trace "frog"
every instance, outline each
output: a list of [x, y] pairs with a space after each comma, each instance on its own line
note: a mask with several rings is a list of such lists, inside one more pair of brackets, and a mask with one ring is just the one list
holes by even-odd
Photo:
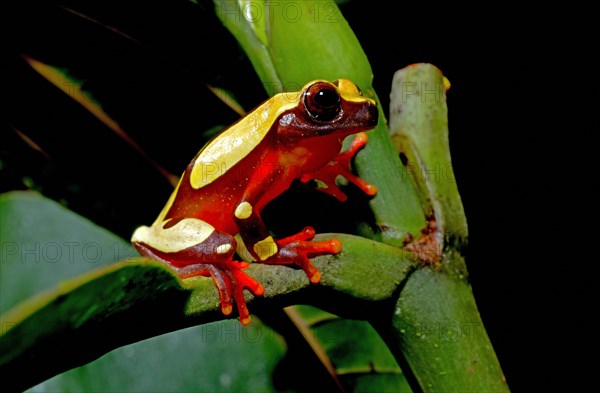
[[[367, 142], [367, 132], [378, 124], [378, 110], [376, 101], [363, 95], [358, 86], [349, 79], [312, 80], [297, 91], [275, 94], [210, 141], [200, 150], [185, 169], [169, 199], [152, 225], [136, 227], [130, 240], [140, 255], [164, 262], [184, 280], [199, 276], [212, 277], [217, 289], [222, 313], [227, 316], [233, 312], [232, 299], [236, 306], [240, 323], [245, 326], [252, 322], [243, 291], [248, 290], [256, 296], [264, 295], [265, 287], [244, 271], [252, 263], [293, 266], [303, 269], [310, 283], [317, 284], [321, 279], [321, 273], [310, 260], [316, 256], [339, 254], [343, 246], [337, 238], [314, 241], [316, 230], [310, 226], [291, 236], [274, 239], [263, 221], [261, 213], [270, 202], [288, 189], [294, 181], [317, 184], [317, 188], [342, 202], [348, 198], [335, 181], [340, 175], [371, 197], [377, 193], [377, 187], [353, 174], [350, 161]], [[348, 149], [342, 152], [342, 143], [349, 135], [355, 135]]]

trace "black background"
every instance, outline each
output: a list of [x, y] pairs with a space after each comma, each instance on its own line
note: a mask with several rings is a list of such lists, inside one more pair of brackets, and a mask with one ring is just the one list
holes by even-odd
[[[0, 138], [1, 191], [26, 188], [26, 183], [100, 224], [127, 238], [135, 226], [152, 221], [172, 189], [143, 158], [57, 89], [50, 86], [17, 56], [25, 52], [53, 64], [68, 66], [88, 79], [86, 86], [148, 154], [173, 173], [179, 174], [201, 145], [202, 132], [215, 125], [228, 125], [238, 118], [205, 89], [205, 82], [229, 88], [248, 110], [267, 96], [237, 45], [212, 18], [203, 16], [211, 7], [182, 1], [165, 2], [96, 2], [61, 2], [69, 8], [115, 27], [133, 39], [128, 39], [52, 3], [24, 2], [3, 12], [8, 27], [2, 76], [4, 122]], [[469, 225], [468, 265], [472, 286], [485, 324], [512, 391], [558, 391], [566, 372], [556, 352], [561, 340], [549, 339], [565, 325], [556, 301], [561, 295], [555, 279], [547, 273], [554, 268], [548, 262], [548, 248], [564, 240], [564, 230], [552, 220], [539, 202], [555, 188], [561, 155], [547, 146], [559, 101], [554, 99], [553, 77], [566, 59], [555, 46], [550, 54], [544, 48], [552, 39], [543, 26], [531, 29], [531, 23], [540, 17], [506, 5], [491, 10], [471, 9], [469, 14], [436, 7], [387, 3], [353, 0], [340, 8], [361, 42], [373, 68], [375, 88], [386, 107], [393, 73], [408, 64], [426, 61], [439, 67], [453, 84], [448, 94], [450, 138], [453, 164]], [[26, 134], [44, 149], [49, 158], [31, 149], [15, 134], [14, 128]], [[582, 370], [584, 361], [577, 358], [567, 362]], [[571, 378], [570, 387], [578, 385]]]

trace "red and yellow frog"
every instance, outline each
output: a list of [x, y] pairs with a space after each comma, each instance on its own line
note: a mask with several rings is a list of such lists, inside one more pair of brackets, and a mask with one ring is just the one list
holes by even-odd
[[240, 322], [247, 326], [251, 320], [242, 292], [246, 287], [256, 295], [262, 295], [265, 287], [242, 271], [249, 263], [234, 260], [234, 255], [250, 255], [256, 263], [296, 265], [302, 268], [312, 283], [319, 283], [321, 275], [308, 258], [341, 252], [340, 240], [311, 241], [315, 234], [314, 228], [307, 227], [298, 234], [282, 239], [273, 239], [259, 214], [267, 204], [287, 189], [296, 178], [302, 181], [318, 180], [326, 186], [322, 190], [343, 202], [347, 197], [335, 184], [336, 176], [341, 175], [370, 195], [374, 195], [377, 188], [352, 174], [349, 167], [351, 158], [366, 142], [366, 134], [360, 132], [346, 152], [340, 153], [345, 136], [374, 128], [379, 120], [375, 101], [365, 97], [354, 83], [344, 78], [330, 83], [322, 80], [312, 81], [297, 92], [285, 92], [273, 96], [207, 144], [188, 165], [177, 186], [153, 225], [138, 227], [130, 240], [140, 254], [165, 262], [177, 271], [180, 277], [212, 276], [218, 289], [222, 312], [228, 316], [232, 311], [232, 296], [237, 306]]

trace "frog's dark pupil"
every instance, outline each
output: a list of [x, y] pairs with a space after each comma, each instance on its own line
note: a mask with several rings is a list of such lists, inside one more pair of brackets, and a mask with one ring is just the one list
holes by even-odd
[[321, 89], [314, 98], [316, 104], [323, 107], [327, 108], [328, 107], [332, 107], [337, 105], [339, 101], [339, 97], [337, 93], [331, 89]]
[[324, 83], [316, 83], [309, 88], [305, 95], [304, 102], [308, 113], [312, 119], [320, 121], [328, 121], [334, 119], [340, 111], [340, 97], [335, 86]]

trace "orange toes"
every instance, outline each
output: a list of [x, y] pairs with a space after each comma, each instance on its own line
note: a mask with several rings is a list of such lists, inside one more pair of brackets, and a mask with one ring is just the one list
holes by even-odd
[[340, 240], [336, 239], [332, 239], [329, 241], [330, 247], [329, 249], [332, 254], [338, 254], [342, 249], [342, 244]]
[[240, 323], [244, 326], [248, 326], [250, 325], [252, 320], [250, 316], [249, 315], [243, 316], [245, 317], [240, 316]]
[[264, 286], [258, 283], [257, 287], [253, 289], [252, 290], [252, 291], [255, 295], [260, 296], [264, 294]]
[[315, 271], [312, 274], [308, 276], [311, 283], [316, 284], [320, 282], [322, 276], [321, 275], [320, 271], [318, 271], [315, 267]]
[[221, 310], [224, 315], [230, 315], [232, 311], [232, 304], [230, 303], [228, 304], [221, 304]]

